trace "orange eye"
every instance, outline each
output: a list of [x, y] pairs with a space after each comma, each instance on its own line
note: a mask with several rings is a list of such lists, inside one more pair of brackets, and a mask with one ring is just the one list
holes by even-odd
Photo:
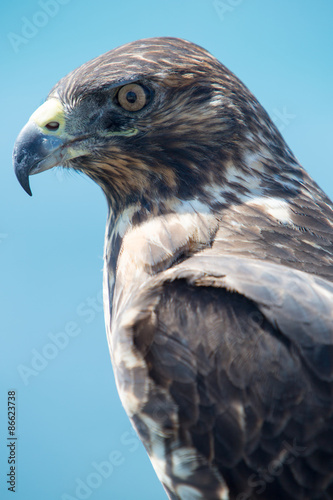
[[145, 91], [143, 87], [138, 84], [134, 83], [132, 84], [128, 84], [122, 87], [119, 91], [117, 97], [118, 97], [118, 101], [121, 107], [128, 111], [139, 111], [144, 107], [147, 102], [147, 96]]

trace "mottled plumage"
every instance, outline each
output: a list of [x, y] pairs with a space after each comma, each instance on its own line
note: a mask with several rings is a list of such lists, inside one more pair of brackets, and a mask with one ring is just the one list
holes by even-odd
[[30, 193], [28, 176], [59, 164], [86, 173], [102, 187], [110, 207], [106, 229], [104, 281], [106, 327], [117, 386], [123, 404], [147, 450], [157, 474], [171, 500], [325, 500], [333, 498], [333, 224], [332, 203], [299, 164], [264, 109], [240, 81], [204, 49], [180, 39], [155, 38], [127, 44], [90, 61], [66, 76], [53, 88], [45, 104], [37, 110], [19, 136], [14, 151], [15, 172], [24, 188]]

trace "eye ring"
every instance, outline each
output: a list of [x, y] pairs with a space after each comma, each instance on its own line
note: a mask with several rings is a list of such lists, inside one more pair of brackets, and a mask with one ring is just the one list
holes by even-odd
[[145, 89], [142, 85], [136, 83], [133, 83], [122, 86], [119, 90], [117, 96], [118, 102], [121, 107], [127, 111], [131, 111], [133, 112], [141, 110], [147, 104], [148, 98]]

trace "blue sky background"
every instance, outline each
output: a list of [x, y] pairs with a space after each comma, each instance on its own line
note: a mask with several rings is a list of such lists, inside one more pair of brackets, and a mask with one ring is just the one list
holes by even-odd
[[[333, 102], [332, 45], [333, 3], [329, 1], [251, 0], [228, 0], [217, 2], [210, 0], [129, 0], [125, 2], [64, 0], [15, 0], [0, 4], [1, 46], [1, 140], [0, 299], [1, 308], [0, 385], [0, 498], [22, 500], [68, 500], [88, 498], [92, 500], [162, 500], [166, 498], [142, 446], [134, 436], [116, 391], [105, 333], [101, 302], [103, 245], [106, 204], [100, 189], [84, 177], [57, 169], [31, 178], [33, 198], [27, 196], [16, 181], [11, 164], [11, 152], [16, 136], [31, 114], [43, 101], [52, 86], [63, 76], [87, 60], [128, 41], [151, 36], [177, 36], [196, 42], [209, 50], [244, 81], [271, 115], [299, 160], [326, 192], [333, 198], [332, 139]], [[7, 490], [7, 392], [10, 388], [17, 390], [17, 491], [15, 496]], [[104, 478], [97, 470], [100, 464], [107, 461], [110, 465], [103, 464]], [[54, 346], [54, 338], [62, 339], [62, 348]], [[34, 371], [21, 376], [26, 367]]]

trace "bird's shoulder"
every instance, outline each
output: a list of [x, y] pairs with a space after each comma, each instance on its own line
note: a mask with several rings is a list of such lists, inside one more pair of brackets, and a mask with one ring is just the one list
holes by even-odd
[[[250, 314], [245, 305], [252, 303], [259, 312], [292, 346], [296, 346], [303, 360], [321, 377], [333, 381], [333, 364], [323, 358], [332, 355], [326, 346], [333, 344], [333, 312], [331, 306], [333, 299], [333, 283], [321, 276], [304, 270], [309, 263], [304, 259], [294, 259], [302, 266], [297, 266], [291, 258], [284, 261], [278, 254], [296, 248], [288, 227], [283, 229], [285, 237], [279, 245], [264, 240], [263, 233], [272, 234], [280, 229], [269, 218], [264, 222], [251, 225], [247, 220], [243, 231], [236, 217], [233, 225], [226, 217], [220, 218], [212, 214], [195, 213], [172, 214], [168, 217], [158, 217], [134, 229], [125, 237], [118, 261], [115, 297], [117, 326], [133, 325], [148, 314], [156, 319], [168, 302], [164, 294], [169, 293], [172, 309], [169, 316], [168, 329], [172, 331], [172, 323], [182, 322], [194, 338], [194, 330], [187, 326], [200, 315], [204, 323], [203, 331], [211, 329], [209, 323], [214, 317], [213, 311], [199, 312], [200, 308], [206, 308], [219, 298], [220, 303], [216, 314], [220, 319], [230, 306], [230, 300], [246, 300], [243, 306], [234, 304], [236, 322], [242, 317], [248, 318]], [[313, 263], [325, 273], [329, 269], [333, 274], [333, 267], [328, 258], [312, 257]], [[188, 313], [186, 321], [179, 316], [179, 311]], [[222, 329], [218, 335], [222, 338], [225, 333]], [[261, 330], [257, 324], [259, 340]], [[259, 210], [258, 217], [264, 219]], [[276, 248], [275, 258], [271, 255]], [[279, 233], [275, 238], [279, 240]], [[255, 238], [258, 244], [254, 245]]]
[[[154, 280], [137, 299], [136, 308], [141, 311], [131, 325], [133, 343], [145, 362], [148, 383], [147, 402], [134, 417], [139, 429], [144, 421], [153, 422], [157, 407], [161, 412], [158, 416], [159, 434], [166, 430], [176, 443], [182, 428], [181, 446], [194, 449], [220, 472], [231, 489], [235, 480], [239, 489], [254, 498], [260, 484], [265, 484], [267, 498], [274, 498], [274, 491], [286, 498], [306, 498], [322, 488], [329, 475], [324, 471], [326, 459], [330, 462], [333, 450], [330, 438], [333, 426], [332, 384], [333, 380], [333, 285], [323, 279], [276, 264], [229, 256], [211, 258], [203, 255], [187, 259]], [[257, 472], [280, 466], [278, 477], [272, 476], [273, 489]], [[173, 424], [170, 415], [179, 423]]]
[[[167, 336], [175, 329], [182, 329], [182, 337], [189, 341], [194, 338], [197, 331], [202, 332], [194, 342], [201, 341], [204, 336], [210, 339], [210, 332], [214, 331], [215, 345], [207, 344], [214, 353], [229, 332], [244, 334], [248, 328], [256, 328], [257, 343], [261, 341], [262, 320], [273, 329], [271, 335], [287, 346], [290, 352], [294, 349], [302, 360], [320, 379], [333, 382], [332, 348], [333, 344], [333, 284], [323, 278], [279, 264], [243, 257], [227, 255], [211, 255], [208, 251], [191, 257], [150, 279], [135, 296], [133, 307], [138, 313], [138, 323], [143, 311], [153, 316], [156, 327]], [[216, 321], [220, 321], [220, 328], [213, 327]], [[133, 316], [131, 324], [137, 324]], [[193, 322], [201, 327], [195, 328]], [[247, 348], [246, 342], [242, 347]]]
[[[245, 233], [237, 233], [226, 220], [207, 214], [173, 214], [169, 218], [161, 217], [138, 226], [125, 236], [118, 263], [115, 292], [111, 344], [118, 389], [124, 405], [148, 450], [153, 462], [160, 463], [157, 457], [162, 449], [165, 465], [177, 459], [165, 449], [165, 442], [172, 442], [174, 451], [192, 453], [191, 463], [212, 466], [216, 474], [222, 474], [230, 486], [237, 480], [240, 489], [255, 498], [253, 492], [259, 489], [260, 477], [249, 486], [248, 479], [272, 463], [287, 463], [279, 481], [290, 483], [277, 491], [305, 496], [307, 485], [297, 482], [300, 468], [313, 471], [323, 466], [323, 456], [333, 454], [333, 449], [327, 438], [332, 430], [333, 336], [333, 283], [320, 277], [269, 258], [247, 252]], [[313, 447], [318, 447], [320, 457], [310, 458], [304, 466], [304, 453], [312, 454]], [[164, 484], [171, 479], [163, 468], [161, 479]], [[259, 230], [247, 226], [260, 241]], [[183, 472], [173, 468], [174, 481]], [[268, 484], [266, 498], [275, 498]], [[234, 240], [243, 237], [243, 247]], [[226, 251], [228, 245], [236, 251]]]

